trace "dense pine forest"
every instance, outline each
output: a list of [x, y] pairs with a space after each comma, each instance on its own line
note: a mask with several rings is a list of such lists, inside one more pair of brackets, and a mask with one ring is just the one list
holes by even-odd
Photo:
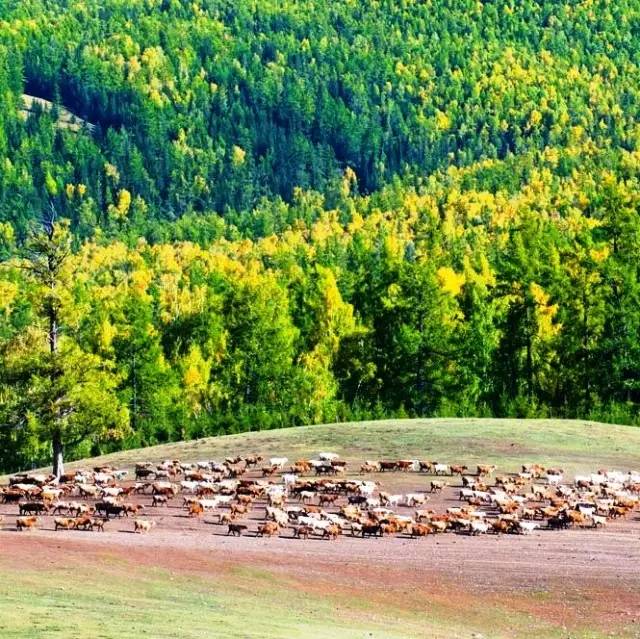
[[53, 448], [72, 456], [213, 434], [364, 417], [453, 415], [562, 416], [632, 423], [640, 421], [640, 0], [445, 0], [191, 0], [3, 0], [0, 9], [0, 469], [14, 469], [48, 461]]

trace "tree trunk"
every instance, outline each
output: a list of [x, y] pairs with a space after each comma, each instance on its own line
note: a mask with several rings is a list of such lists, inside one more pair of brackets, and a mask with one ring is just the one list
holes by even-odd
[[52, 446], [53, 444], [53, 474], [59, 479], [64, 472], [63, 461], [63, 446], [59, 433], [53, 436]]

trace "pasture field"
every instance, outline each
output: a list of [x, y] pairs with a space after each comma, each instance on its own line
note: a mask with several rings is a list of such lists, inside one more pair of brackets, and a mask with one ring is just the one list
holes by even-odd
[[460, 419], [443, 419], [388, 420], [338, 424], [319, 425], [208, 438], [117, 453], [67, 465], [72, 468], [105, 463], [125, 467], [141, 460], [159, 461], [176, 457], [185, 460], [216, 458], [261, 451], [276, 455], [282, 454], [291, 458], [313, 455], [324, 447], [336, 452], [346, 459], [355, 463], [370, 458], [414, 457], [465, 461], [470, 467], [477, 463], [498, 463], [502, 470], [515, 470], [521, 464], [533, 461], [551, 466], [561, 465], [568, 473], [594, 471], [596, 466], [627, 467], [640, 468], [640, 428], [574, 420]]
[[[110, 522], [104, 533], [69, 531], [54, 532], [50, 523], [35, 531], [20, 533], [14, 531], [15, 505], [1, 505], [5, 521], [0, 536], [0, 638], [203, 638], [403, 638], [571, 638], [640, 637], [640, 520], [637, 510], [625, 521], [615, 521], [602, 530], [538, 531], [531, 535], [481, 536], [449, 534], [418, 539], [401, 538], [365, 539], [343, 536], [335, 541], [315, 539], [228, 537], [212, 516], [199, 520], [188, 518], [178, 506], [145, 511], [159, 525], [147, 535], [132, 535], [132, 522], [123, 518]], [[564, 468], [567, 475], [607, 468], [640, 470], [640, 429], [576, 421], [436, 419], [389, 421], [317, 426], [206, 439], [116, 454], [69, 465], [78, 468], [107, 463], [130, 469], [136, 461], [175, 458], [188, 461], [254, 453], [288, 456], [290, 460], [330, 449], [352, 462], [352, 474], [364, 459], [417, 458], [467, 464], [494, 463], [504, 472], [516, 471], [521, 464], [534, 462]], [[429, 478], [412, 473], [385, 473], [381, 479], [390, 490], [425, 490]], [[433, 500], [434, 507], [445, 508], [458, 503], [452, 486]]]

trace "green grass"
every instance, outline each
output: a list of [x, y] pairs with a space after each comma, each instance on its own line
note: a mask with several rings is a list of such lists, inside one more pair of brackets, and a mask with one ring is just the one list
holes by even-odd
[[99, 463], [110, 463], [120, 466], [132, 466], [135, 461], [179, 458], [183, 460], [221, 458], [230, 455], [260, 452], [270, 456], [286, 455], [291, 459], [316, 454], [323, 449], [330, 449], [353, 461], [384, 458], [417, 458], [466, 463], [495, 463], [505, 470], [513, 469], [523, 463], [537, 462], [562, 467], [568, 472], [586, 472], [602, 466], [640, 468], [640, 428], [570, 420], [419, 419], [415, 420], [397, 420], [323, 425], [257, 432], [162, 445], [142, 450], [132, 450], [74, 463], [70, 467]]
[[286, 637], [292, 639], [312, 637], [316, 639], [381, 637], [404, 639], [408, 636], [420, 636], [425, 625], [417, 613], [398, 610], [376, 610], [365, 600], [328, 595], [320, 597], [295, 589], [295, 584], [277, 578], [268, 571], [247, 568], [203, 576], [174, 575], [162, 569], [137, 568], [127, 577], [125, 564], [116, 571], [103, 568], [88, 570], [21, 572], [17, 574], [0, 571], [0, 635], [5, 639], [45, 639], [62, 637], [66, 639], [150, 637], [154, 639], [248, 638]]
[[409, 592], [406, 600], [367, 599], [366, 588], [354, 592], [319, 592], [268, 570], [244, 566], [214, 570], [207, 574], [172, 573], [163, 568], [133, 567], [125, 560], [103, 562], [93, 557], [80, 566], [13, 571], [0, 567], [0, 636], [4, 639], [135, 639], [146, 636], [154, 639], [310, 639], [405, 639], [420, 638], [441, 639], [468, 638], [477, 633], [492, 639], [534, 636], [538, 639], [582, 638], [601, 639], [611, 634], [586, 629], [569, 632], [530, 614], [510, 610], [508, 600], [499, 603], [485, 601], [481, 595], [453, 602], [423, 598]]

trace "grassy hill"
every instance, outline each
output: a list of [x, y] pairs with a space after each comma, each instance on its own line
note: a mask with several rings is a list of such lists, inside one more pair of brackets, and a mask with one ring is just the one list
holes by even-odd
[[324, 449], [339, 453], [344, 458], [357, 463], [365, 459], [394, 458], [417, 458], [466, 463], [470, 466], [477, 463], [495, 463], [505, 470], [513, 469], [520, 464], [534, 462], [563, 467], [567, 472], [583, 472], [593, 470], [597, 467], [640, 468], [640, 428], [571, 420], [461, 419], [407, 419], [319, 425], [208, 438], [116, 453], [69, 464], [74, 467], [107, 463], [125, 467], [142, 460], [157, 461], [176, 458], [184, 460], [221, 459], [228, 455], [243, 454], [254, 452], [270, 455], [285, 455], [292, 459], [313, 455]]

